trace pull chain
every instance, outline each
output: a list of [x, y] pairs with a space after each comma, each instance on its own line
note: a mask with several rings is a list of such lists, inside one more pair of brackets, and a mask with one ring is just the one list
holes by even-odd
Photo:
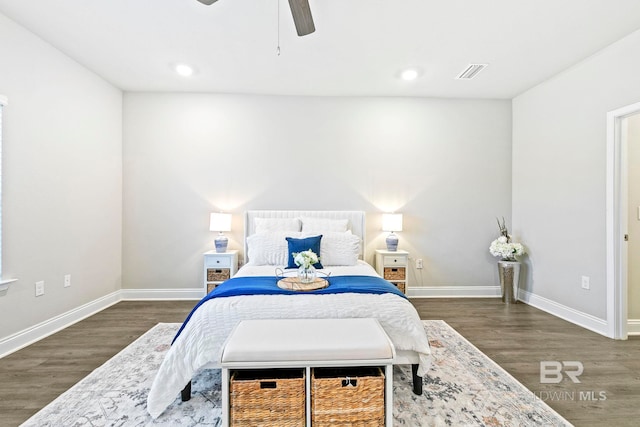
[[281, 51], [280, 46], [280, 0], [276, 0], [277, 2], [277, 48], [276, 50], [277, 56], [280, 56]]

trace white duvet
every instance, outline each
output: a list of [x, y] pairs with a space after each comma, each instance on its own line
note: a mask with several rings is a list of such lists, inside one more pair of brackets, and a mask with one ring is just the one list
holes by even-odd
[[[428, 340], [421, 321], [413, 305], [404, 298], [393, 294], [357, 294], [345, 293], [317, 295], [308, 294], [286, 295], [258, 295], [215, 298], [206, 302], [195, 312], [182, 332], [165, 356], [148, 395], [147, 408], [152, 417], [156, 418], [172, 403], [198, 370], [219, 366], [223, 343], [240, 320], [253, 319], [309, 318], [377, 318], [397, 349], [417, 352], [419, 357], [418, 375], [423, 376], [428, 370], [430, 362], [430, 352]], [[378, 275], [368, 263], [360, 262], [354, 267], [335, 267], [323, 270], [333, 276], [352, 275]], [[257, 266], [245, 265], [236, 276], [273, 276], [275, 270], [273, 266]]]

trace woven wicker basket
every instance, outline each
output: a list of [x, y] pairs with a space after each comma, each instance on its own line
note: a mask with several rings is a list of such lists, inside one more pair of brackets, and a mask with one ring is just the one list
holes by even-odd
[[405, 280], [406, 275], [406, 271], [405, 267], [385, 267], [384, 270], [384, 277], [385, 279], [390, 281], [397, 280]]
[[406, 286], [405, 282], [392, 282], [402, 293], [406, 293]]
[[343, 426], [360, 427], [383, 427], [385, 423], [385, 400], [384, 396], [385, 378], [382, 369], [378, 367], [361, 368], [317, 368], [312, 371], [311, 395], [312, 426], [317, 427]]
[[230, 269], [228, 268], [223, 268], [219, 269], [207, 269], [207, 281], [221, 281], [226, 280], [230, 278]]
[[232, 373], [230, 381], [230, 426], [293, 427], [305, 427], [305, 377], [303, 369], [271, 369], [269, 370], [239, 370]]

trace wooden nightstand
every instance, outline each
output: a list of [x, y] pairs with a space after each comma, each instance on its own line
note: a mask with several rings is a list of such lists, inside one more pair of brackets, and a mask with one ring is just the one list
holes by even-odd
[[406, 293], [406, 289], [408, 281], [409, 253], [403, 250], [393, 251], [378, 249], [376, 252], [375, 267], [378, 274], [398, 287], [401, 292]]
[[217, 285], [230, 278], [237, 272], [238, 260], [238, 250], [229, 250], [223, 253], [219, 253], [214, 250], [204, 253], [204, 289], [207, 294], [213, 290]]

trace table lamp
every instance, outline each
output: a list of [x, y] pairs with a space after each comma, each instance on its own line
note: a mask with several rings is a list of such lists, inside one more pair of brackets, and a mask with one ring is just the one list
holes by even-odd
[[392, 214], [383, 214], [382, 221], [382, 230], [391, 232], [386, 239], [387, 251], [397, 251], [398, 243], [399, 239], [395, 233], [397, 231], [402, 231], [402, 214], [390, 213]]
[[224, 235], [223, 231], [231, 231], [231, 223], [232, 215], [227, 213], [210, 213], [210, 231], [218, 231], [219, 233], [215, 240], [214, 240], [216, 252], [221, 253], [226, 252], [228, 243], [228, 238]]

